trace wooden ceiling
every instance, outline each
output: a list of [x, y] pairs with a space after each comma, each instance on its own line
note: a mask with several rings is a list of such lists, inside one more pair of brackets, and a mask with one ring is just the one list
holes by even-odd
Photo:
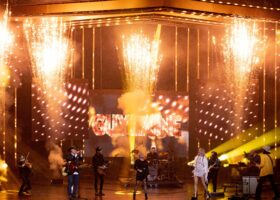
[[[257, 5], [245, 4], [239, 4], [232, 2], [233, 0], [226, 1], [204, 0], [127, 0], [85, 1], [62, 0], [58, 1], [52, 0], [46, 0], [42, 1], [36, 0], [27, 0], [24, 2], [30, 2], [24, 4], [19, 0], [15, 0], [10, 3], [11, 16], [15, 18], [45, 16], [62, 16], [74, 20], [102, 19], [107, 18], [120, 17], [148, 15], [163, 15], [178, 18], [190, 18], [214, 21], [218, 21], [222, 18], [225, 19], [228, 17], [241, 17], [273, 21], [278, 21], [280, 18], [280, 8], [274, 7], [261, 7]], [[46, 4], [37, 4], [40, 2], [44, 2]]]

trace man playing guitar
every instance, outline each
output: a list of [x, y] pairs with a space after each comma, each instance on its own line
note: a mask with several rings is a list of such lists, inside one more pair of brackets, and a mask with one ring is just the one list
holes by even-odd
[[79, 169], [78, 171], [79, 166], [79, 162], [83, 159], [82, 152], [77, 150], [74, 146], [73, 146], [69, 148], [68, 151], [69, 152], [66, 158], [66, 170], [68, 177], [68, 193], [69, 199], [72, 199], [76, 197], [78, 189], [79, 181]]
[[208, 184], [210, 180], [212, 180], [213, 188], [213, 192], [216, 192], [217, 184], [217, 179], [218, 173], [220, 166], [220, 160], [218, 159], [218, 155], [215, 151], [211, 152], [211, 156], [208, 162], [208, 167], [209, 165], [208, 172]]
[[22, 179], [22, 184], [19, 190], [18, 194], [19, 196], [26, 195], [30, 195], [31, 185], [29, 178], [31, 171], [32, 165], [28, 160], [29, 152], [25, 158], [22, 154], [20, 157], [18, 164], [19, 172]]
[[[109, 162], [105, 161], [105, 160], [102, 154], [102, 149], [101, 147], [97, 147], [96, 149], [96, 153], [95, 154], [92, 158], [92, 163], [94, 174], [94, 181], [95, 195], [98, 196], [102, 196], [106, 195], [101, 191], [103, 190], [104, 178], [105, 173], [104, 171], [107, 167], [107, 163]], [[100, 182], [100, 186], [98, 191], [98, 189], [98, 178]]]

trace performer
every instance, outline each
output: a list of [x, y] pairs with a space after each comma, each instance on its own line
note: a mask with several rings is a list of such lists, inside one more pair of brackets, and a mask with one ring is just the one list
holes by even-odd
[[79, 184], [79, 162], [83, 159], [82, 152], [77, 150], [76, 147], [73, 146], [68, 149], [68, 154], [66, 158], [66, 170], [68, 177], [68, 193], [69, 199], [71, 199], [76, 198]]
[[32, 187], [31, 188], [31, 183], [29, 178], [31, 174], [32, 164], [28, 161], [27, 157], [28, 159], [29, 152], [25, 158], [22, 154], [20, 157], [19, 162], [18, 160], [18, 165], [20, 176], [22, 180], [22, 184], [19, 190], [18, 194], [19, 196], [26, 195], [31, 195], [31, 193], [30, 191]]
[[145, 199], [148, 199], [147, 190], [147, 177], [149, 173], [148, 167], [148, 163], [144, 158], [143, 154], [141, 153], [139, 153], [139, 159], [135, 160], [134, 169], [135, 169], [137, 173], [136, 174], [136, 181], [134, 189], [133, 198], [134, 199], [136, 199], [136, 194], [138, 187], [138, 185], [141, 181], [143, 184], [143, 186], [145, 194]]
[[211, 151], [211, 156], [208, 162], [208, 167], [209, 165], [208, 172], [208, 182], [209, 184], [210, 180], [212, 180], [213, 188], [213, 192], [216, 192], [217, 185], [217, 181], [218, 173], [220, 166], [220, 159], [219, 161], [217, 152], [213, 151], [212, 153]]
[[267, 180], [269, 180], [275, 195], [274, 199], [278, 199], [279, 198], [279, 194], [277, 190], [277, 188], [274, 181], [273, 172], [273, 161], [270, 155], [270, 146], [266, 146], [264, 147], [263, 148], [263, 152], [260, 156], [260, 164], [257, 164], [257, 165], [260, 169], [260, 176], [256, 190], [256, 195], [255, 195], [257, 200], [260, 200], [261, 198], [262, 187], [263, 183]]
[[210, 193], [208, 192], [206, 183], [207, 183], [208, 165], [208, 161], [205, 155], [205, 151], [203, 148], [199, 148], [198, 153], [194, 160], [194, 168], [193, 172], [194, 176], [194, 197], [191, 199], [197, 199], [197, 194], [198, 178], [200, 178], [205, 192], [207, 200], [209, 197], [210, 199]]
[[159, 156], [157, 152], [155, 147], [152, 147], [150, 152], [147, 155], [147, 161], [149, 165], [149, 174], [147, 178], [148, 182], [148, 186], [153, 187], [157, 187], [157, 183], [156, 182], [158, 174], [158, 170]]
[[[95, 154], [92, 158], [92, 162], [94, 174], [94, 179], [95, 195], [98, 196], [102, 196], [106, 195], [101, 191], [103, 190], [104, 178], [105, 173], [104, 172], [105, 167], [106, 169], [106, 164], [108, 164], [107, 160], [106, 162], [102, 154], [102, 149], [101, 147], [97, 147], [96, 149], [96, 153]], [[100, 182], [99, 191], [98, 189], [98, 179]]]
[[147, 155], [147, 160], [149, 164], [155, 164], [153, 163], [154, 161], [156, 165], [157, 164], [159, 156], [157, 152], [156, 153], [156, 148], [154, 147], [152, 147], [151, 150]]

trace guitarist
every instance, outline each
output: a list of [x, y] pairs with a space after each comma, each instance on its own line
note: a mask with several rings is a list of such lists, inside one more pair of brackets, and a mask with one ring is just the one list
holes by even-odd
[[83, 159], [82, 152], [77, 150], [74, 146], [73, 146], [68, 149], [68, 154], [66, 158], [66, 170], [68, 177], [68, 188], [67, 188], [69, 199], [72, 199], [76, 197], [78, 189], [79, 181], [79, 172], [78, 168], [79, 166], [79, 162]]
[[276, 184], [275, 186], [274, 173], [274, 168], [273, 170], [274, 163], [270, 155], [270, 150], [271, 150], [270, 146], [265, 146], [264, 145], [262, 154], [260, 154], [260, 164], [256, 164], [258, 165], [256, 166], [260, 168], [260, 171], [258, 183], [255, 196], [256, 200], [261, 200], [261, 195], [263, 183], [267, 180], [269, 181], [274, 192], [274, 200], [279, 199], [279, 194], [277, 188]]
[[209, 166], [208, 171], [208, 182], [209, 184], [210, 180], [212, 180], [213, 188], [213, 192], [216, 192], [217, 185], [217, 181], [218, 173], [220, 166], [220, 159], [219, 161], [217, 152], [213, 151], [212, 153], [211, 151], [211, 157], [209, 158], [208, 165]]
[[31, 185], [29, 177], [30, 177], [31, 171], [32, 166], [30, 162], [28, 162], [28, 160], [29, 152], [26, 157], [22, 155], [21, 155], [19, 160], [18, 163], [19, 172], [22, 179], [22, 184], [19, 190], [18, 195], [21, 196], [26, 195], [30, 195]]
[[[106, 195], [101, 191], [103, 190], [104, 178], [104, 171], [105, 167], [108, 162], [106, 161], [105, 160], [102, 153], [102, 148], [98, 146], [96, 149], [96, 153], [95, 154], [92, 158], [92, 163], [94, 175], [94, 181], [95, 195], [98, 196], [102, 196]], [[99, 191], [98, 189], [98, 179], [100, 182]]]

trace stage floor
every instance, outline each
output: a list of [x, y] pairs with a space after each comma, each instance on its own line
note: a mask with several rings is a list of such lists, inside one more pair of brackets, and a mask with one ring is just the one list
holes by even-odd
[[[0, 191], [0, 200], [15, 200], [19, 199], [42, 200], [67, 200], [66, 188], [67, 184], [65, 180], [63, 184], [58, 184], [56, 185], [48, 183], [33, 183], [32, 186], [33, 187], [31, 196], [18, 197], [17, 190], [17, 185], [6, 185], [6, 190]], [[104, 200], [127, 200], [132, 199], [133, 187], [123, 187], [120, 183], [116, 182], [107, 182], [104, 186], [104, 190], [105, 196], [101, 197], [95, 197], [94, 193], [93, 186], [89, 181], [82, 181], [81, 186], [80, 199], [97, 200], [101, 199]], [[149, 200], [190, 200], [193, 193], [193, 187], [192, 182], [188, 182], [181, 187], [171, 187], [149, 188], [148, 193]], [[229, 188], [223, 197], [213, 197], [210, 199], [223, 200], [229, 199], [235, 192], [235, 189]], [[269, 190], [263, 191], [263, 200], [271, 200], [274, 194]], [[137, 194], [136, 199], [144, 199], [144, 194], [139, 191], [139, 194]], [[201, 193], [200, 191], [198, 199], [204, 199], [202, 191]], [[218, 189], [222, 192], [223, 188]]]

